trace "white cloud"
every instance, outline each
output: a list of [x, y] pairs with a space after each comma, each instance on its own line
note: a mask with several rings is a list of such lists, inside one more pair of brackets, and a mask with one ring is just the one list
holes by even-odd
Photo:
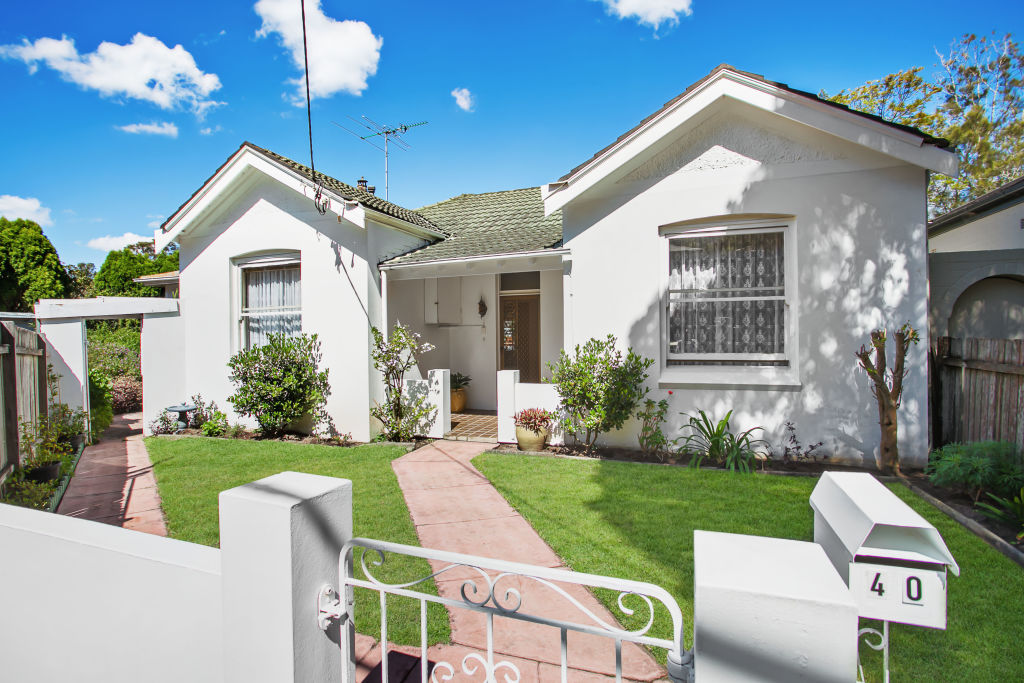
[[155, 229], [159, 228], [162, 223], [162, 221], [158, 220], [154, 220], [147, 223], [147, 227], [154, 229]]
[[10, 195], [0, 195], [0, 215], [10, 220], [21, 218], [33, 221], [43, 227], [53, 226], [50, 209], [42, 206], [40, 200], [36, 198], [26, 198]]
[[638, 23], [650, 25], [657, 31], [660, 24], [667, 21], [670, 25], [678, 23], [679, 16], [684, 15], [688, 16], [692, 14], [692, 0], [598, 0], [605, 5], [609, 13], [621, 19], [635, 17]]
[[471, 112], [475, 104], [474, 97], [470, 91], [466, 88], [455, 88], [449, 93], [453, 96], [458, 107], [464, 111]]
[[31, 73], [35, 73], [41, 63], [58, 72], [63, 78], [84, 88], [96, 90], [103, 96], [121, 96], [150, 102], [163, 109], [181, 108], [191, 110], [201, 117], [209, 108], [224, 104], [209, 99], [209, 95], [221, 87], [219, 76], [199, 70], [192, 55], [180, 45], [170, 48], [157, 38], [137, 33], [126, 46], [103, 41], [93, 53], [80, 54], [72, 40], [63, 35], [61, 39], [41, 38], [33, 42], [0, 46], [0, 57], [20, 60], [27, 64]]
[[143, 241], [152, 241], [152, 236], [139, 235], [131, 232], [127, 232], [122, 235], [109, 235], [92, 239], [87, 242], [87, 247], [102, 251], [109, 251], [118, 250], [130, 245]]
[[178, 134], [178, 129], [175, 124], [167, 122], [156, 123], [155, 121], [150, 123], [137, 123], [121, 126], [114, 126], [118, 129], [128, 133], [137, 134], [143, 134], [160, 135], [177, 138]]
[[[376, 74], [383, 39], [376, 36], [365, 22], [349, 20], [339, 21], [324, 15], [320, 0], [313, 0], [306, 4], [306, 20], [310, 86], [310, 95], [312, 99], [329, 97], [340, 91], [359, 96], [367, 87], [367, 78]], [[253, 8], [264, 21], [256, 36], [263, 37], [276, 34], [281, 45], [289, 51], [293, 63], [301, 73], [304, 69], [302, 22], [299, 3], [289, 0], [259, 0]], [[296, 86], [296, 91], [288, 98], [297, 106], [305, 104], [305, 84], [304, 75], [288, 81]]]
[[208, 136], [221, 131], [222, 129], [221, 125], [217, 125], [212, 127], [205, 127], [199, 130], [200, 135]]

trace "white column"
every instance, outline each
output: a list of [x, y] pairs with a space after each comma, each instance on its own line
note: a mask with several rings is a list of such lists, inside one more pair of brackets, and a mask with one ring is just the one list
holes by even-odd
[[184, 317], [176, 313], [144, 314], [141, 329], [141, 371], [143, 379], [143, 429], [146, 434], [151, 434], [150, 425], [169, 407], [189, 400], [188, 375], [189, 371], [184, 330]]
[[338, 586], [338, 565], [341, 548], [352, 536], [352, 483], [347, 480], [294, 472], [285, 472], [220, 493], [219, 505], [223, 587], [224, 645], [224, 681], [241, 683], [278, 682], [298, 683], [342, 680], [337, 624], [324, 633], [317, 624], [317, 597], [322, 585]]
[[434, 409], [433, 415], [434, 419], [430, 426], [427, 436], [431, 438], [443, 438], [445, 434], [451, 431], [450, 378], [450, 369], [437, 369], [428, 371], [428, 402]]
[[497, 407], [498, 439], [500, 443], [516, 443], [514, 416], [517, 409], [515, 400], [516, 392], [516, 386], [519, 382], [519, 370], [505, 370], [497, 372]]
[[39, 319], [39, 331], [44, 335], [47, 347], [47, 361], [53, 365], [56, 373], [61, 376], [60, 387], [60, 401], [73, 408], [80, 408], [88, 412], [88, 364], [85, 321], [81, 318], [69, 319]]

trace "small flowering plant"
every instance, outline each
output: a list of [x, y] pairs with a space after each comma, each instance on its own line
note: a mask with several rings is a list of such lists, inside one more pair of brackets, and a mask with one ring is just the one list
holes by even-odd
[[536, 433], [550, 429], [555, 419], [555, 415], [545, 409], [537, 408], [529, 408], [514, 414], [515, 426], [524, 428]]

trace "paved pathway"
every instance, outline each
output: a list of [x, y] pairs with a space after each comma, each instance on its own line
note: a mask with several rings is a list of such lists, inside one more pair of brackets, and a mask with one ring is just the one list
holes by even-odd
[[156, 484], [148, 454], [142, 441], [142, 413], [117, 415], [98, 443], [86, 448], [65, 494], [58, 508], [58, 513], [163, 536], [167, 535]]
[[[563, 567], [561, 560], [553, 551], [469, 461], [491, 445], [478, 443], [439, 441], [396, 460], [393, 464], [422, 546], [550, 567]], [[560, 680], [560, 631], [552, 627], [496, 618], [494, 638], [496, 658], [514, 662], [521, 672], [520, 683]], [[480, 680], [481, 672], [466, 678], [459, 667], [465, 655], [486, 649], [485, 619], [481, 613], [458, 609], [451, 611], [452, 645], [431, 647], [427, 656], [432, 662], [447, 661], [456, 668], [456, 680]], [[615, 674], [614, 643], [612, 639], [569, 632], [568, 643], [569, 681], [602, 680]], [[587, 624], [584, 614], [553, 592], [532, 581], [516, 581], [512, 584], [522, 592], [522, 602], [525, 612]], [[624, 677], [631, 680], [648, 681], [665, 678], [665, 673], [642, 648], [628, 643], [623, 646]], [[380, 649], [371, 637], [358, 637], [357, 650], [363, 675], [380, 662]], [[606, 609], [584, 588], [562, 584], [567, 591], [602, 619], [615, 622]], [[440, 595], [460, 600], [459, 591], [468, 574], [437, 581]], [[418, 656], [417, 648], [397, 648], [402, 652]], [[435, 572], [443, 567], [443, 563], [434, 565]]]

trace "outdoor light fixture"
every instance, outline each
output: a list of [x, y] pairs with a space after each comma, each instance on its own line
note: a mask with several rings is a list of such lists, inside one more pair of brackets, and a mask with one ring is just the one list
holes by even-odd
[[478, 311], [481, 318], [483, 318], [486, 314], [488, 309], [486, 304], [482, 296], [481, 297], [478, 303]]

